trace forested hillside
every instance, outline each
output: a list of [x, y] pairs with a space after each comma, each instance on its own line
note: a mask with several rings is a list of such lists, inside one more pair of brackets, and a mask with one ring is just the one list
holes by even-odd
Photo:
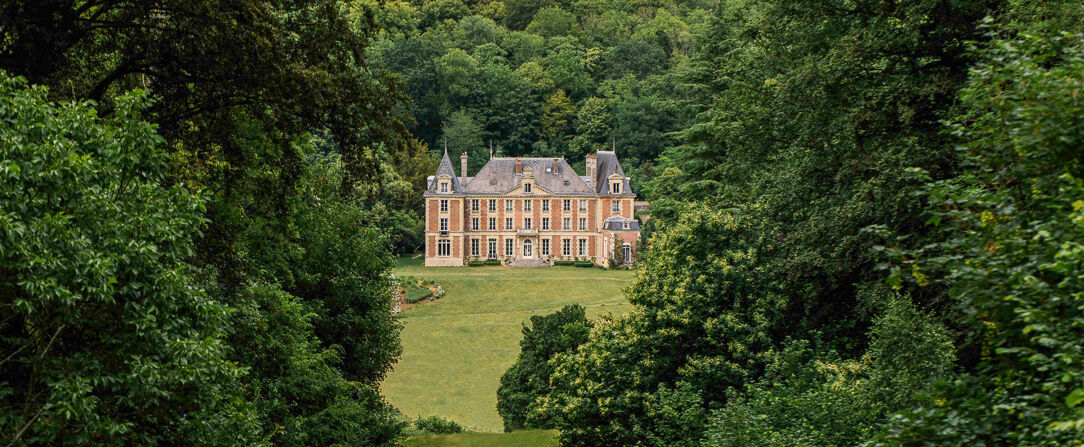
[[395, 445], [406, 436], [407, 419], [381, 397], [379, 385], [401, 354], [400, 323], [391, 313], [391, 256], [420, 246], [422, 192], [439, 150], [468, 151], [475, 170], [492, 150], [505, 155], [564, 156], [580, 170], [585, 153], [615, 146], [638, 193], [652, 202], [650, 243], [626, 292], [634, 311], [593, 321], [575, 306], [529, 322], [519, 359], [502, 380], [497, 407], [508, 429], [556, 429], [564, 446], [1073, 446], [1084, 438], [1084, 10], [1079, 1], [953, 0], [722, 0], [717, 2], [250, 0], [9, 0], [0, 3], [0, 440], [9, 445]]
[[631, 2], [602, 0], [572, 1], [397, 0], [368, 5], [374, 12], [380, 36], [368, 53], [372, 63], [400, 76], [412, 101], [398, 112], [414, 135], [427, 144], [438, 157], [445, 144], [453, 154], [469, 152], [471, 173], [483, 166], [490, 150], [505, 155], [562, 156], [582, 173], [586, 153], [616, 147], [635, 191], [654, 175], [657, 157], [677, 140], [672, 133], [688, 125], [689, 109], [678, 102], [681, 79], [689, 69], [690, 57], [699, 50], [694, 35], [704, 34], [716, 3], [692, 1]]

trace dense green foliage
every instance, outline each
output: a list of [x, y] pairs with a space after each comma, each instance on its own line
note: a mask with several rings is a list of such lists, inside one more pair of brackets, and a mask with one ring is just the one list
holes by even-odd
[[413, 425], [415, 429], [422, 433], [439, 435], [442, 434], [449, 434], [460, 433], [464, 431], [463, 427], [459, 424], [453, 421], [437, 416], [429, 416], [431, 417], [420, 418], [414, 421]]
[[[0, 67], [48, 88], [49, 100], [80, 103], [68, 125], [43, 133], [32, 125], [5, 121], [13, 135], [43, 140], [23, 148], [2, 183], [14, 193], [2, 206], [18, 206], [9, 221], [30, 226], [6, 237], [71, 245], [61, 254], [28, 245], [17, 251], [5, 242], [5, 287], [19, 303], [56, 288], [46, 278], [71, 282], [69, 298], [45, 308], [25, 305], [24, 316], [3, 319], [5, 343], [27, 347], [19, 355], [59, 354], [49, 367], [14, 355], [9, 359], [32, 369], [4, 374], [2, 421], [6, 438], [27, 427], [19, 442], [53, 445], [60, 437], [70, 444], [168, 444], [385, 445], [395, 442], [404, 427], [376, 388], [399, 355], [398, 323], [391, 314], [390, 250], [414, 250], [420, 239], [421, 191], [434, 166], [424, 145], [410, 137], [395, 110], [406, 99], [395, 79], [367, 66], [364, 57], [374, 23], [338, 0], [216, 2], [203, 0], [109, 1], [13, 1], [0, 5]], [[54, 159], [72, 168], [45, 170], [26, 180], [55, 182], [40, 192], [58, 197], [29, 202], [16, 172], [33, 173], [36, 164]], [[142, 117], [157, 127], [131, 122], [134, 109], [123, 93], [138, 86], [152, 98]], [[28, 268], [48, 258], [27, 257], [33, 252], [46, 255], [63, 274]], [[46, 391], [51, 385], [67, 391], [63, 405]], [[106, 121], [97, 138], [89, 127], [97, 115]], [[135, 148], [113, 156], [109, 144]]]
[[696, 122], [683, 131], [684, 142], [663, 154], [656, 178], [648, 184], [656, 226], [629, 297], [637, 310], [628, 316], [602, 321], [578, 349], [548, 359], [555, 366], [548, 389], [534, 396], [535, 414], [556, 421], [564, 445], [1071, 445], [1081, 438], [1084, 417], [1080, 359], [1082, 207], [1080, 184], [1082, 124], [1081, 10], [1070, 2], [908, 2], [775, 0], [766, 2], [725, 1], [716, 12], [685, 77]]
[[707, 23], [713, 4], [693, 1], [630, 2], [622, 1], [552, 1], [396, 0], [367, 6], [374, 11], [378, 27], [385, 30], [368, 54], [374, 64], [400, 75], [413, 102], [399, 112], [410, 119], [409, 130], [437, 152], [446, 145], [453, 155], [467, 151], [472, 174], [486, 162], [490, 149], [503, 155], [564, 156], [582, 172], [585, 153], [616, 146], [627, 174], [632, 177], [634, 190], [653, 175], [654, 159], [677, 140], [671, 133], [685, 127], [689, 115], [676, 105], [675, 74], [685, 70], [696, 47], [691, 32]]
[[531, 316], [530, 327], [523, 325], [523, 338], [520, 343], [520, 354], [516, 361], [501, 378], [500, 386], [497, 390], [497, 410], [504, 422], [505, 431], [521, 430], [527, 428], [552, 428], [555, 422], [534, 412], [534, 397], [545, 393], [549, 386], [553, 368], [548, 362], [555, 354], [572, 352], [584, 342], [593, 324], [587, 320], [584, 307], [579, 305], [569, 305], [556, 312], [545, 316]]
[[47, 91], [0, 73], [0, 254], [0, 431], [6, 444], [95, 445], [163, 444], [246, 445], [262, 443], [254, 410], [242, 400], [237, 385], [245, 370], [226, 360], [223, 336], [228, 324], [227, 308], [195, 285], [187, 259], [193, 254], [193, 240], [202, 224], [205, 198], [177, 186], [163, 186], [166, 157], [153, 126], [139, 119], [146, 95], [138, 92], [116, 98], [116, 107], [107, 119], [97, 116], [90, 104], [53, 105], [46, 100]]

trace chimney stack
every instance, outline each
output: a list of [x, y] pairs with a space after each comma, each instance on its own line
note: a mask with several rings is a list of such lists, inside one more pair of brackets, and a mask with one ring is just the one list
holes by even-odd
[[468, 158], [468, 154], [464, 151], [461, 156], [461, 183], [465, 185], [467, 176]]
[[517, 157], [516, 162], [516, 174], [522, 174], [522, 168], [521, 157]]
[[586, 175], [590, 181], [592, 186], [597, 189], [598, 185], [596, 184], [597, 180], [597, 155], [589, 152], [586, 156]]

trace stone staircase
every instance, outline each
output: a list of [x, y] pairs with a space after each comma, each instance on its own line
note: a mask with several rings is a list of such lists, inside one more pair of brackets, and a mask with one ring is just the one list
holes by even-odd
[[551, 264], [545, 260], [537, 259], [515, 259], [505, 265], [511, 267], [539, 267], [550, 266]]

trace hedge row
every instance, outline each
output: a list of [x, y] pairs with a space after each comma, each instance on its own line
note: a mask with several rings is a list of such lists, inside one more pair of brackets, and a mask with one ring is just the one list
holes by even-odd
[[565, 266], [588, 267], [593, 267], [596, 265], [590, 261], [583, 261], [557, 260], [559, 261], [554, 261], [553, 266]]
[[501, 261], [497, 260], [481, 260], [477, 261], [468, 261], [467, 265], [471, 267], [486, 266], [501, 265]]

